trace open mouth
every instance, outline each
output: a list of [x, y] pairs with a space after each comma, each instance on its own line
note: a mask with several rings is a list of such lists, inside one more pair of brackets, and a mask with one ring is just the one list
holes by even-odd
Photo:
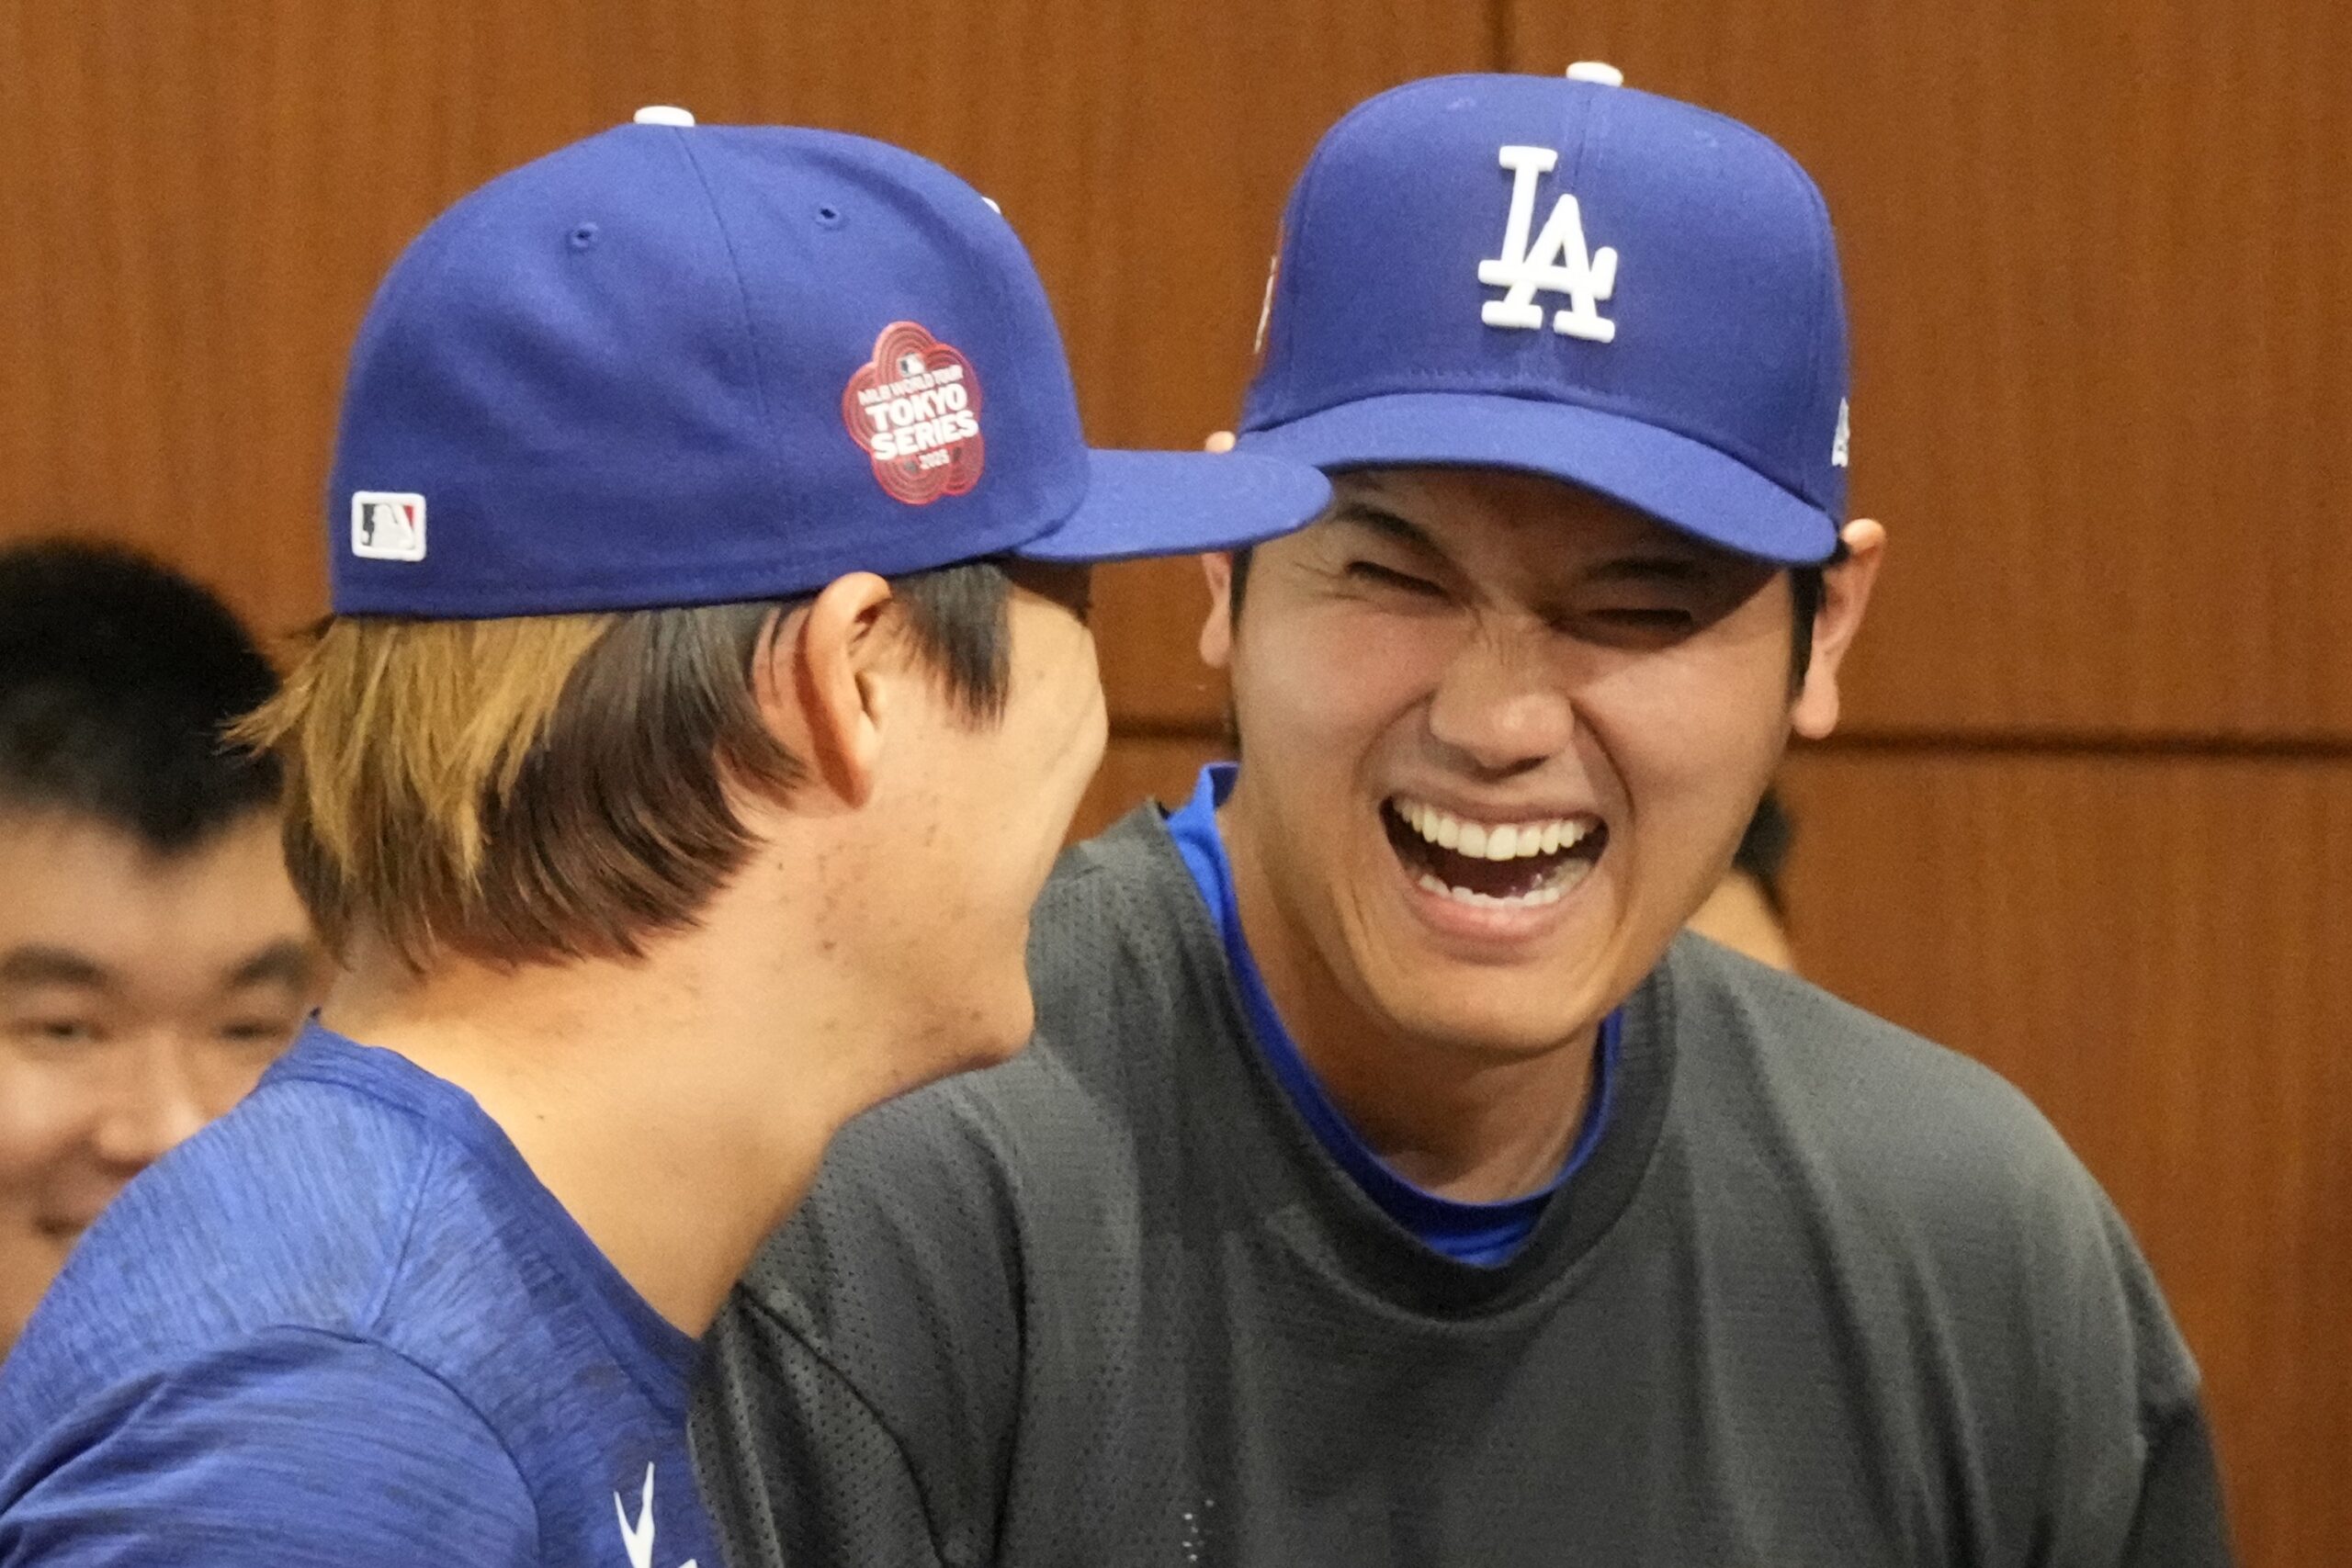
[[1381, 815], [1389, 840], [1408, 874], [1423, 890], [1476, 907], [1525, 908], [1555, 904], [1589, 874], [1607, 844], [1608, 827], [1592, 818], [1545, 818], [1502, 824], [1461, 818], [1439, 807], [1398, 795], [1383, 803]]

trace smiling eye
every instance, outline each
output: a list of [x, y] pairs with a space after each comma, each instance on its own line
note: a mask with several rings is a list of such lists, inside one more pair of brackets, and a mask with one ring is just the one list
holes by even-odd
[[1442, 597], [1444, 592], [1437, 584], [1371, 561], [1359, 559], [1351, 561], [1346, 568], [1346, 575], [1356, 580], [1419, 596]]
[[1607, 624], [1631, 628], [1659, 629], [1689, 628], [1695, 625], [1695, 616], [1686, 609], [1659, 607], [1619, 607], [1594, 611], [1594, 617]]
[[98, 1037], [97, 1026], [86, 1020], [70, 1017], [32, 1017], [15, 1021], [8, 1026], [8, 1032], [32, 1044], [53, 1047], [84, 1045], [96, 1043]]
[[1561, 629], [1568, 635], [1597, 645], [1634, 649], [1657, 649], [1673, 646], [1696, 634], [1700, 627], [1700, 617], [1689, 609], [1666, 606], [1617, 606], [1590, 608]]

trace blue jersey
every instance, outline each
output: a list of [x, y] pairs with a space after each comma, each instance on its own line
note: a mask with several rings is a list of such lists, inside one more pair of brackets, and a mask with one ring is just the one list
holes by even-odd
[[720, 1568], [687, 1462], [684, 1419], [695, 1342], [659, 1316], [600, 1253], [469, 1095], [390, 1053], [358, 1045], [313, 1024], [244, 1103], [141, 1176], [85, 1237], [0, 1373], [0, 1567], [365, 1568], [436, 1564]]

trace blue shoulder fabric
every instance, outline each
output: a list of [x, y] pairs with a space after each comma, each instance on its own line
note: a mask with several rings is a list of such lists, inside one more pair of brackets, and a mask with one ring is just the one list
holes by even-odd
[[[264, 1332], [116, 1394], [117, 1406], [85, 1410], [0, 1471], [0, 1568], [408, 1568], [420, 1563], [466, 1563], [470, 1568], [525, 1568], [540, 1561], [533, 1503], [514, 1465], [486, 1424], [439, 1380], [382, 1347], [310, 1330]], [[121, 1420], [123, 1404], [136, 1404], [137, 1420]]]

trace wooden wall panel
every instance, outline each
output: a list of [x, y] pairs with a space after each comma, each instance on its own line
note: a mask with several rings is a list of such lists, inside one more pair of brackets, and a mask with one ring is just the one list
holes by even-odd
[[[1855, 501], [1887, 522], [1894, 542], [1877, 615], [1858, 659], [1852, 719], [1864, 728], [2352, 738], [2352, 12], [2338, 0], [2207, 6], [2123, 0], [1851, 0], [1558, 4], [1506, 0], [1515, 65], [1554, 71], [1574, 58], [1608, 58], [1635, 85], [1693, 98], [1749, 120], [1791, 148], [1824, 185], [1841, 234], [1856, 331]], [[1626, 254], [1622, 287], [1637, 287], [1641, 257]]]
[[1093, 835], [1147, 799], [1154, 799], [1173, 809], [1191, 797], [1201, 765], [1227, 753], [1222, 742], [1209, 738], [1113, 738], [1102, 766], [1080, 807], [1069, 836], [1074, 840]]
[[2338, 1562], [2352, 1520], [2342, 1469], [2352, 1442], [2352, 985], [2343, 923], [2352, 876], [2352, 762], [1851, 751], [1800, 755], [1785, 782], [1799, 829], [1789, 886], [1799, 957], [1811, 976], [1857, 1003], [1985, 1060], [2033, 1096], [2109, 1190], [2145, 1246], [2204, 1369], [2246, 1562], [2297, 1566]]
[[[1106, 443], [1190, 445], [1232, 418], [1276, 219], [1288, 182], [1321, 129], [1356, 98], [1407, 76], [1476, 63], [1490, 42], [1484, 7], [1312, 0], [1170, 6], [1141, 0], [903, 0], [881, 27], [867, 11], [800, 0], [14, 0], [0, 8], [0, 202], [15, 235], [0, 266], [0, 537], [65, 525], [136, 539], [215, 581], [264, 626], [282, 631], [322, 608], [318, 508], [345, 351], [375, 282], [402, 243], [442, 206], [491, 175], [658, 101], [685, 104], [706, 120], [783, 120], [854, 130], [900, 141], [948, 164], [997, 198], [1032, 247], [1064, 323], [1091, 436]], [[1102, 588], [1114, 708], [1160, 723], [1209, 721], [1222, 700], [1202, 682], [1161, 683], [1155, 670], [1190, 667], [1199, 592], [1188, 565], [1109, 572]]]

